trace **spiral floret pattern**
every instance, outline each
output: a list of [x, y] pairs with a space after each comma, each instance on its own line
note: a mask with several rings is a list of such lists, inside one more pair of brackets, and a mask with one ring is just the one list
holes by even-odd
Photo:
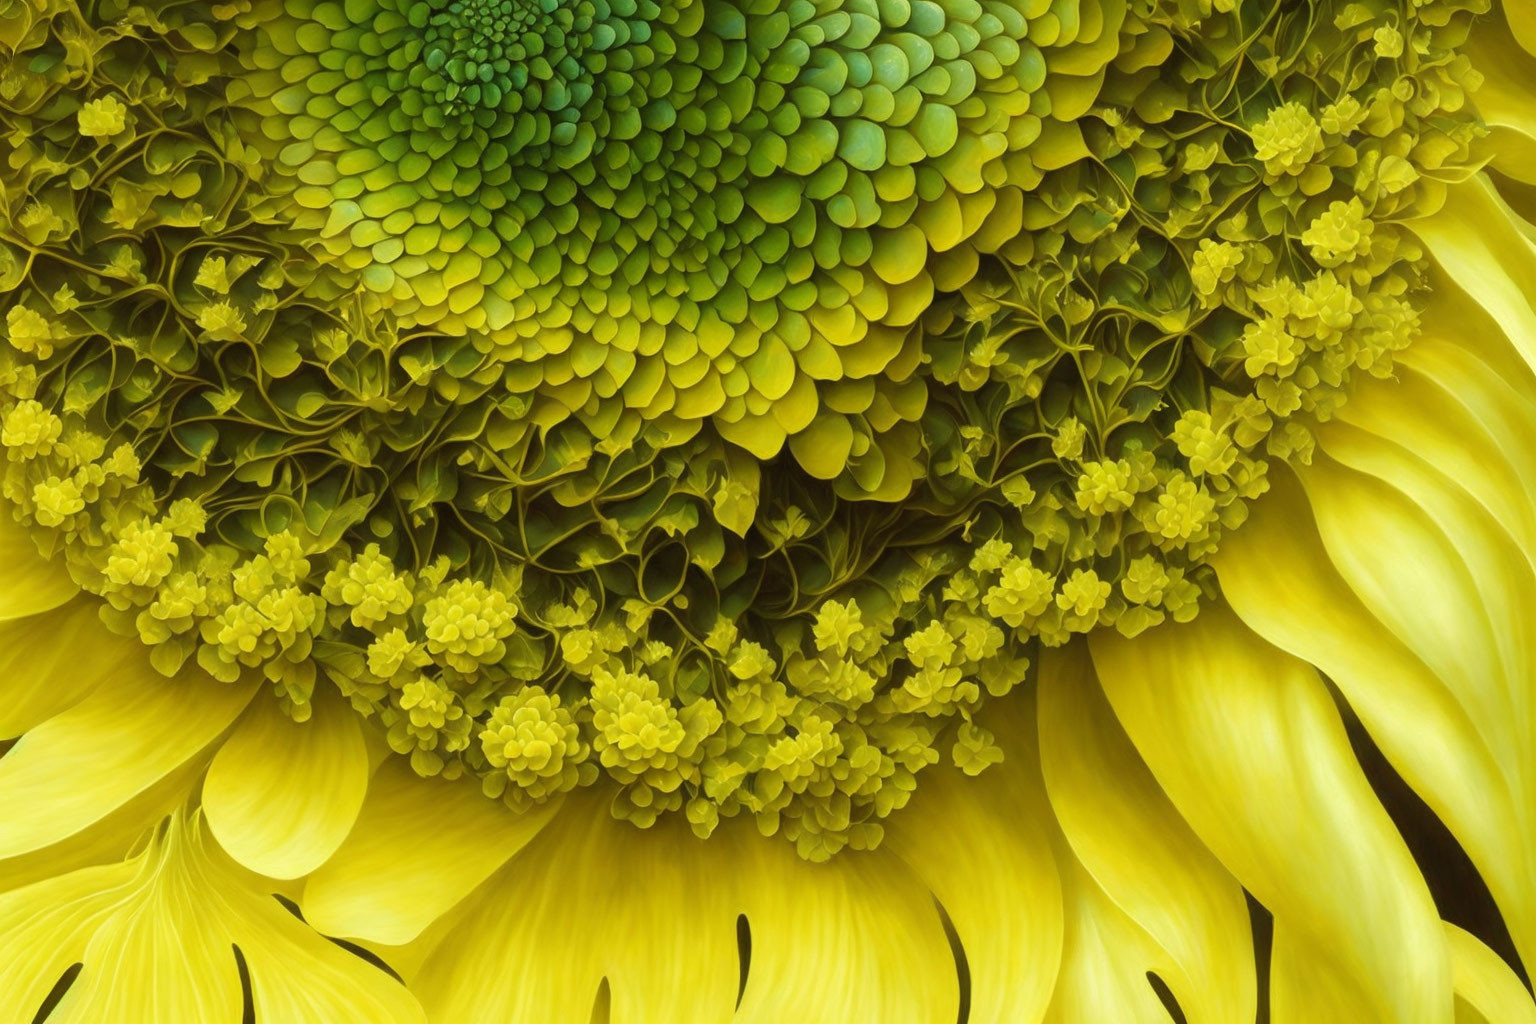
[[914, 422], [924, 410], [914, 326], [939, 291], [959, 288], [975, 274], [980, 256], [1017, 243], [1026, 201], [1094, 98], [1105, 65], [1116, 53], [1125, 4], [1035, 0], [1023, 5], [974, 0], [861, 0], [857, 3], [582, 0], [531, 3], [419, 0], [272, 1], [231, 99], [260, 116], [259, 145], [274, 193], [263, 212], [290, 221], [311, 251], [385, 299], [401, 321], [469, 335], [501, 364], [507, 386], [605, 433], [627, 418], [686, 434], [705, 421], [761, 459], [800, 436], [801, 464], [820, 477], [847, 474], [814, 451], [819, 436], [846, 431], [885, 451], [886, 472], [857, 486], [880, 498], [903, 497], [916, 471]]

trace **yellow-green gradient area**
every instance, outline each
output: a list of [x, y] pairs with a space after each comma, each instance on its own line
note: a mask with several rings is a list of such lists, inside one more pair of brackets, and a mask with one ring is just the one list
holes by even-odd
[[1008, 753], [977, 716], [1030, 677], [1040, 649], [1101, 626], [1132, 636], [1167, 619], [1188, 621], [1215, 589], [1207, 561], [1267, 487], [1271, 463], [1310, 461], [1315, 423], [1331, 418], [1361, 375], [1386, 376], [1416, 333], [1426, 283], [1418, 245], [1399, 223], [1437, 210], [1482, 131], [1464, 99], [1476, 76], [1459, 50], [1484, 0], [1285, 3], [1277, 0], [761, 4], [284, 2], [137, 5], [46, 0], [3, 8], [0, 39], [18, 55], [0, 74], [7, 223], [0, 233], [0, 426], [6, 504], [162, 673], [265, 681], [286, 714], [307, 719], [317, 686], [337, 688], [421, 775], [477, 776], [488, 796], [523, 808], [581, 786], [605, 786], [615, 814], [643, 826], [674, 812], [707, 836], [722, 817], [749, 816], [814, 859], [874, 844], [935, 763], [981, 773]]
[[257, 8], [262, 21], [230, 100], [260, 116], [259, 146], [275, 195], [264, 209], [322, 261], [351, 272], [402, 320], [467, 335], [504, 364], [507, 388], [587, 421], [600, 434], [657, 422], [676, 434], [711, 421], [727, 439], [766, 459], [800, 435], [801, 464], [823, 478], [847, 474], [815, 450], [828, 432], [852, 433], [886, 452], [884, 472], [848, 478], [849, 489], [900, 499], [915, 476], [913, 424], [925, 407], [913, 327], [941, 288], [955, 288], [975, 274], [979, 255], [1018, 245], [1026, 195], [1057, 162], [1118, 48], [1124, 2], [929, 0], [721, 3], [686, 0], [491, 2], [274, 0]]

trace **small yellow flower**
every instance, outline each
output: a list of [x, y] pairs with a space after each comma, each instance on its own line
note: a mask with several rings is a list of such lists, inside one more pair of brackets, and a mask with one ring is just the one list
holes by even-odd
[[98, 99], [89, 101], [82, 105], [77, 115], [80, 134], [87, 137], [99, 139], [107, 139], [120, 133], [126, 128], [127, 108], [115, 95], [108, 94]]
[[1387, 59], [1394, 59], [1400, 57], [1404, 51], [1404, 39], [1402, 34], [1395, 26], [1386, 25], [1377, 29], [1373, 35], [1375, 53], [1380, 57]]
[[1355, 196], [1348, 201], [1333, 201], [1326, 212], [1314, 219], [1307, 231], [1302, 234], [1301, 241], [1309, 247], [1312, 257], [1322, 266], [1328, 268], [1337, 267], [1370, 253], [1374, 226], [1359, 198]]
[[55, 326], [45, 315], [19, 303], [10, 309], [6, 314], [7, 336], [12, 346], [19, 351], [32, 354], [42, 360], [52, 355], [55, 336]]
[[1265, 163], [1267, 173], [1273, 177], [1302, 174], [1323, 148], [1322, 129], [1309, 109], [1298, 102], [1290, 102], [1271, 109], [1265, 120], [1254, 126], [1252, 132], [1257, 158]]
[[244, 316], [238, 307], [227, 301], [219, 301], [207, 305], [198, 313], [196, 323], [203, 329], [208, 340], [219, 341], [235, 340], [242, 336], [247, 324]]
[[1277, 318], [1271, 317], [1248, 325], [1242, 336], [1241, 343], [1246, 356], [1245, 369], [1250, 376], [1257, 377], [1267, 373], [1285, 374], [1293, 368], [1305, 350], [1305, 344], [1288, 331], [1283, 321]]

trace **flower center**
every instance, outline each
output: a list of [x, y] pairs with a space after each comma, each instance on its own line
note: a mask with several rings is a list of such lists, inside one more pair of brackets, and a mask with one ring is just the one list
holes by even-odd
[[[572, 134], [559, 126], [577, 124], [582, 106], [593, 94], [594, 76], [581, 62], [585, 48], [601, 51], [621, 38], [614, 26], [628, 27], [605, 6], [584, 2], [565, 7], [554, 0], [515, 3], [511, 0], [418, 0], [405, 12], [410, 25], [424, 30], [419, 43], [413, 38], [406, 51], [421, 54], [404, 81], [420, 92], [420, 102], [403, 105], [428, 127], [441, 130], [454, 125], [468, 135], [474, 126], [484, 127], [490, 137], [533, 140], [539, 129], [538, 111], [547, 114], [555, 136]], [[604, 31], [591, 33], [595, 20], [603, 19]], [[492, 112], [490, 117], [477, 117], [480, 111]]]
[[[1043, 176], [1027, 154], [1040, 139], [1055, 137], [1080, 103], [1053, 100], [1043, 89], [1051, 60], [1098, 68], [1113, 56], [1121, 14], [1079, 19], [1074, 1], [858, 0], [846, 4], [805, 0], [574, 0], [570, 4], [361, 0], [344, 4], [270, 0], [274, 16], [262, 24], [232, 99], [262, 115], [262, 131], [251, 138], [276, 176], [263, 212], [304, 229], [298, 238], [348, 287], [359, 282], [407, 326], [422, 325], [470, 338], [476, 349], [517, 368], [508, 385], [601, 425], [626, 409], [689, 433], [707, 422], [762, 459], [789, 447], [811, 471], [886, 498], [901, 491], [904, 476], [845, 472], [817, 453], [820, 434], [847, 434], [894, 465], [923, 403], [911, 381], [909, 338], [939, 289], [964, 285], [981, 258], [1021, 231], [1024, 195]], [[843, 377], [868, 380], [869, 398], [830, 394]]]

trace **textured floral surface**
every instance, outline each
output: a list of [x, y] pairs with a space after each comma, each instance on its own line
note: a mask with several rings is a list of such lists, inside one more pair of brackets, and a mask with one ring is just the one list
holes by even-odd
[[1536, 7], [1485, 0], [789, 0], [507, 2], [0, 0], [0, 1021], [333, 1024], [1154, 1022], [1275, 1023], [1536, 1024], [1522, 969], [1536, 963], [1536, 682], [1529, 620], [1536, 570]]
[[45, 4], [8, 23], [19, 59], [7, 70], [17, 237], [6, 244], [5, 495], [124, 632], [137, 632], [167, 675], [191, 661], [226, 684], [258, 669], [300, 721], [323, 674], [425, 775], [472, 773], [516, 805], [603, 778], [622, 787], [614, 812], [643, 824], [678, 809], [705, 835], [723, 815], [751, 814], [814, 858], [880, 841], [880, 820], [906, 802], [922, 769], [942, 758], [978, 773], [1002, 754], [977, 714], [1023, 679], [1034, 646], [1109, 625], [1130, 636], [1169, 617], [1186, 622], [1213, 588], [1206, 560], [1266, 487], [1269, 461], [1311, 458], [1310, 423], [1331, 418], [1355, 375], [1385, 376], [1418, 329], [1422, 254], [1396, 222], [1433, 208], [1468, 156], [1464, 3], [1331, 7], [1309, 32], [1287, 8], [1053, 3], [627, 7], [268, 0], [255, 5], [133, 7], [83, 23], [67, 4]]

